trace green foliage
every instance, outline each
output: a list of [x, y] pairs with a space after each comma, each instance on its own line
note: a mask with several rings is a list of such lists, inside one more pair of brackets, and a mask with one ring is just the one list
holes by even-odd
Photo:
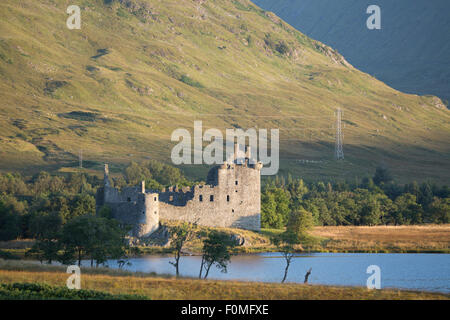
[[18, 237], [20, 232], [18, 216], [13, 213], [0, 201], [0, 241], [4, 241], [13, 240]]
[[30, 223], [30, 230], [36, 241], [32, 248], [26, 254], [35, 254], [40, 262], [45, 261], [48, 263], [58, 259], [58, 253], [61, 247], [61, 243], [59, 241], [61, 234], [63, 223], [62, 217], [58, 213], [46, 214], [34, 216]]
[[148, 297], [137, 295], [115, 295], [103, 292], [90, 290], [71, 290], [65, 287], [50, 286], [50, 285], [38, 283], [14, 283], [12, 284], [0, 284], [0, 300], [77, 300], [146, 300]]
[[308, 235], [308, 231], [310, 231], [314, 225], [314, 220], [312, 214], [306, 210], [302, 209], [303, 210], [291, 212], [286, 230], [287, 234], [293, 238], [290, 242], [300, 243], [302, 240], [306, 239]]
[[285, 190], [281, 188], [275, 187], [271, 187], [273, 188], [266, 189], [261, 196], [262, 210], [261, 208], [262, 214], [261, 223], [263, 228], [282, 228], [286, 224], [290, 210], [289, 207], [290, 201], [290, 197], [289, 193]]
[[169, 262], [174, 266], [176, 270], [176, 276], [179, 277], [179, 264], [182, 250], [185, 243], [193, 237], [195, 233], [196, 226], [188, 223], [180, 223], [182, 224], [172, 227], [170, 231], [171, 243], [171, 247], [174, 253], [174, 259], [176, 260]]
[[230, 261], [231, 257], [231, 251], [233, 247], [237, 245], [236, 240], [232, 239], [229, 234], [214, 230], [208, 234], [206, 238], [203, 242], [202, 253], [202, 262], [201, 264], [199, 278], [203, 277], [202, 276], [202, 271], [205, 271], [204, 279], [207, 278], [211, 267], [214, 265], [222, 272], [225, 273], [227, 272], [227, 266]]
[[60, 259], [64, 263], [71, 263], [75, 258], [80, 266], [82, 258], [89, 258], [92, 266], [95, 260], [97, 266], [105, 262], [108, 258], [119, 259], [125, 256], [127, 247], [125, 237], [127, 230], [122, 229], [116, 220], [93, 216], [85, 215], [73, 219], [64, 225], [60, 242], [64, 252]]
[[190, 86], [197, 88], [204, 88], [204, 86], [200, 83], [199, 82], [194, 80], [188, 76], [187, 75], [183, 75], [179, 78], [179, 82], [180, 81]]
[[449, 195], [448, 186], [439, 187], [425, 182], [420, 186], [415, 182], [401, 186], [392, 181], [388, 172], [380, 167], [374, 177], [378, 185], [370, 178], [365, 178], [361, 181], [326, 183], [320, 181], [306, 184], [300, 179], [279, 177], [267, 180], [262, 190], [261, 201], [261, 219], [263, 229], [267, 227], [281, 229], [288, 225], [288, 212], [305, 210], [311, 213], [314, 225], [367, 225], [372, 226], [384, 224], [394, 225], [430, 223], [443, 223], [447, 221], [445, 209], [445, 202]]
[[376, 170], [375, 174], [373, 178], [373, 182], [378, 185], [379, 185], [382, 183], [388, 183], [392, 181], [393, 179], [391, 174], [389, 170], [385, 167], [377, 167]]

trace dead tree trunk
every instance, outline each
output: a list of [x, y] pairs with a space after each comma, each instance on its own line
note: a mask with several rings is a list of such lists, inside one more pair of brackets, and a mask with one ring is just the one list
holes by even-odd
[[308, 283], [308, 279], [311, 273], [312, 269], [311, 267], [309, 270], [305, 275], [304, 284]]

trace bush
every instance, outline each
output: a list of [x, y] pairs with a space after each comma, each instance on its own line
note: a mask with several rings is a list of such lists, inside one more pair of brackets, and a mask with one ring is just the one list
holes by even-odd
[[65, 287], [49, 286], [51, 285], [36, 283], [14, 283], [12, 284], [0, 284], [0, 299], [7, 300], [15, 300], [19, 299], [24, 300], [51, 300], [55, 299], [68, 300], [146, 300], [148, 297], [137, 295], [114, 295], [109, 293], [91, 290], [71, 290]]

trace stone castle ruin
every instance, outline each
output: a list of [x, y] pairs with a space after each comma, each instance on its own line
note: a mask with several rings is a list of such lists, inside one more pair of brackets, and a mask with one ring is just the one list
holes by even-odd
[[221, 165], [212, 168], [208, 174], [206, 184], [180, 188], [172, 187], [159, 191], [146, 190], [144, 181], [140, 186], [123, 188], [119, 190], [110, 185], [108, 165], [105, 166], [104, 186], [97, 191], [97, 210], [106, 205], [111, 209], [114, 218], [125, 224], [132, 226], [131, 235], [135, 237], [147, 237], [159, 228], [159, 219], [172, 220], [179, 220], [212, 227], [229, 227], [260, 231], [260, 213], [261, 209], [260, 200], [260, 174], [262, 163], [252, 163], [250, 146], [246, 149], [245, 157], [239, 158], [239, 145], [235, 144], [233, 157]]

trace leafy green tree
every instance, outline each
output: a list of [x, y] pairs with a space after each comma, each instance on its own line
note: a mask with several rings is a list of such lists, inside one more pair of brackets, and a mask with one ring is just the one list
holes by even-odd
[[20, 235], [19, 219], [19, 215], [15, 214], [4, 205], [2, 201], [0, 201], [0, 241], [7, 241], [16, 239]]
[[384, 167], [377, 167], [376, 170], [375, 174], [373, 178], [373, 182], [377, 185], [379, 185], [391, 182], [393, 179], [391, 174], [388, 168]]
[[261, 224], [263, 228], [272, 228], [281, 229], [283, 226], [283, 219], [281, 215], [277, 211], [277, 205], [274, 194], [269, 192], [268, 193], [264, 192], [261, 196]]
[[396, 224], [407, 224], [405, 225], [414, 224], [418, 224], [422, 223], [422, 209], [421, 205], [416, 202], [416, 196], [408, 193], [406, 193], [396, 198], [395, 203], [397, 210], [394, 214], [395, 216], [395, 220]]
[[203, 241], [202, 254], [202, 260], [200, 269], [199, 278], [203, 277], [202, 276], [202, 271], [205, 271], [204, 279], [207, 278], [211, 267], [214, 265], [222, 272], [227, 273], [227, 266], [230, 261], [231, 257], [231, 249], [237, 245], [236, 241], [231, 238], [229, 234], [228, 234], [214, 230], [208, 234], [207, 238]]
[[77, 217], [84, 215], [95, 215], [96, 208], [96, 204], [95, 199], [92, 195], [86, 194], [80, 194], [75, 198], [71, 215], [72, 218]]
[[170, 232], [171, 236], [171, 246], [173, 250], [174, 254], [174, 261], [169, 261], [175, 267], [176, 271], [176, 276], [179, 277], [179, 268], [181, 253], [185, 243], [193, 237], [195, 233], [196, 226], [188, 223], [183, 223], [179, 225], [172, 228]]
[[431, 187], [429, 183], [424, 182], [421, 186], [419, 195], [417, 199], [417, 201], [424, 209], [428, 209], [429, 205], [433, 202], [433, 192]]
[[101, 207], [97, 215], [98, 216], [104, 218], [111, 219], [113, 218], [113, 214], [112, 209], [107, 205], [105, 205]]
[[150, 173], [149, 169], [136, 163], [137, 162], [131, 162], [131, 163], [125, 170], [125, 177], [128, 184], [129, 185], [137, 185], [142, 181], [144, 181], [152, 178], [152, 174]]
[[268, 189], [264, 190], [261, 199], [261, 207], [262, 223], [263, 227], [270, 228], [275, 228], [279, 229], [283, 227], [287, 222], [290, 210], [290, 197], [289, 193], [285, 190], [279, 187], [275, 187]]
[[26, 254], [36, 254], [41, 263], [44, 261], [51, 264], [53, 260], [58, 260], [58, 253], [61, 247], [60, 240], [63, 221], [62, 217], [56, 213], [50, 214], [42, 214], [34, 216], [30, 223], [31, 224], [30, 229], [36, 241], [32, 248]]
[[429, 221], [427, 222], [440, 223], [446, 224], [450, 223], [450, 198], [441, 199], [436, 197], [435, 197], [432, 202], [430, 206], [430, 211], [427, 220]]
[[288, 224], [287, 225], [286, 232], [292, 236], [292, 239], [295, 239], [297, 244], [309, 237], [308, 232], [312, 229], [314, 225], [314, 221], [313, 217], [311, 213], [303, 209], [292, 212], [289, 218]]
[[78, 261], [78, 265], [81, 265], [81, 261], [85, 258], [91, 259], [91, 265], [96, 261], [96, 265], [103, 263], [109, 258], [118, 259], [125, 254], [126, 250], [126, 239], [125, 241], [126, 230], [121, 229], [118, 222], [113, 219], [109, 219], [88, 215], [82, 215], [71, 220], [63, 227], [61, 242], [64, 251], [60, 261], [70, 261], [74, 259]]

